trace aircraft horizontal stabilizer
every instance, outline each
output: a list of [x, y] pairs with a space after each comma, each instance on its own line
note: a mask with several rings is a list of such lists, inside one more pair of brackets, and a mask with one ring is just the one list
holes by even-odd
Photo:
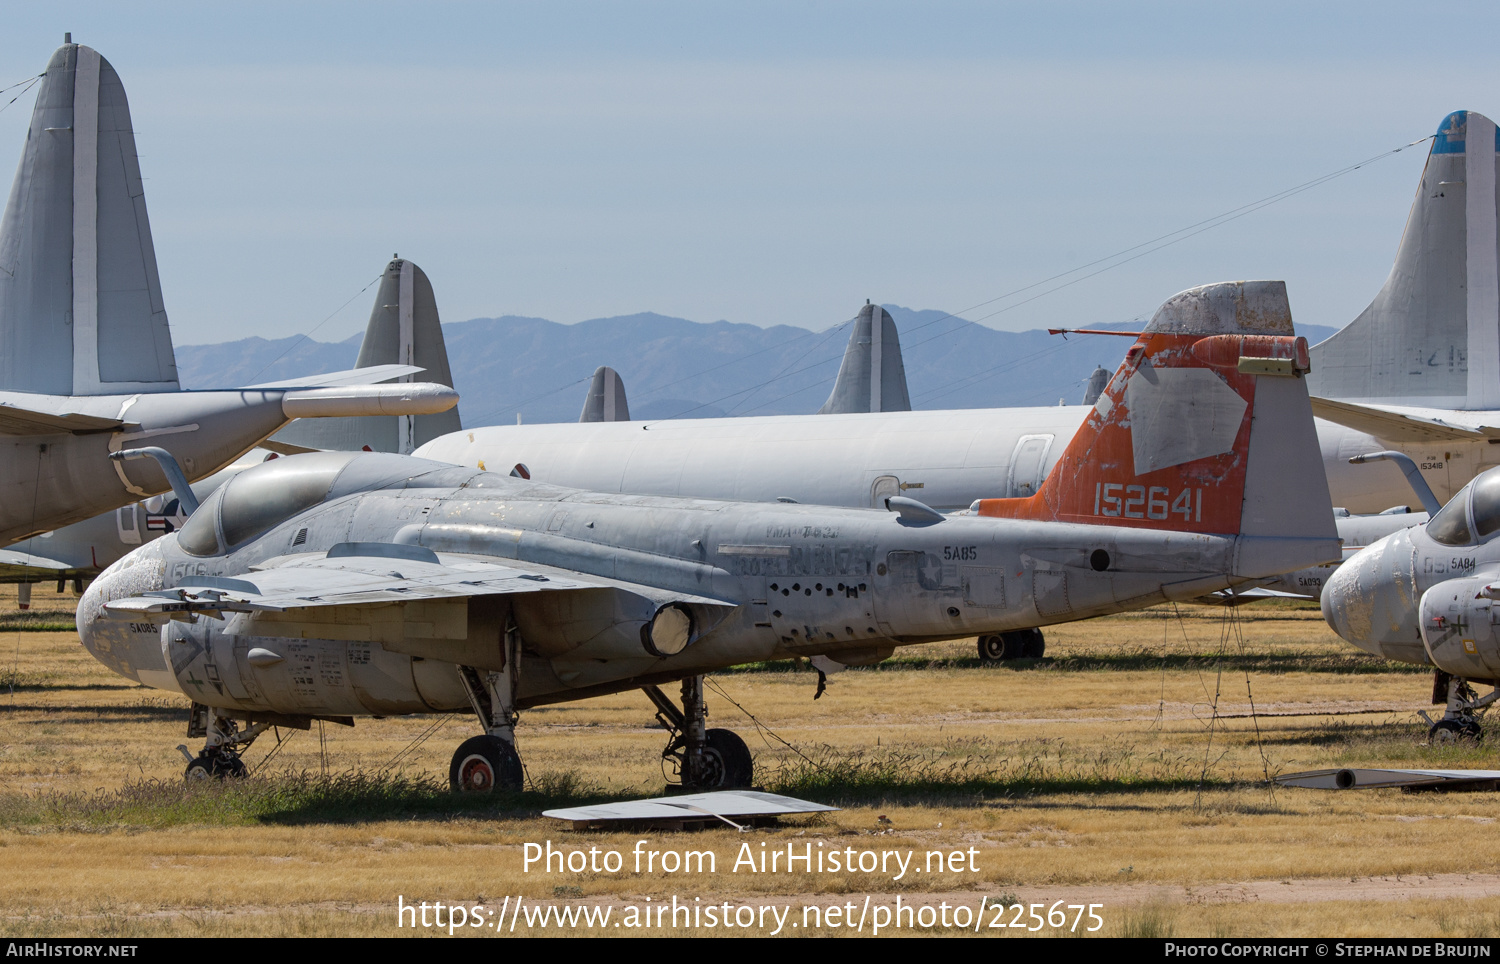
[[374, 384], [400, 377], [425, 371], [422, 367], [398, 364], [385, 364], [307, 376], [244, 387], [254, 389], [285, 389], [316, 388]]
[[1314, 416], [1395, 443], [1416, 443], [1450, 441], [1481, 441], [1500, 437], [1500, 425], [1484, 424], [1495, 419], [1496, 412], [1469, 412], [1389, 406], [1375, 406], [1334, 400], [1313, 396], [1311, 400]]

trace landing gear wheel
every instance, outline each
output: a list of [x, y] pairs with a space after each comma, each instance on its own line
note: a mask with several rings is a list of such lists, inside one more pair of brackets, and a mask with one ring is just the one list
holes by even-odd
[[519, 791], [523, 788], [524, 774], [520, 759], [513, 746], [501, 738], [488, 735], [472, 737], [459, 746], [450, 763], [450, 787], [456, 793], [488, 793], [498, 791]]
[[1033, 658], [1040, 659], [1045, 655], [1045, 639], [1040, 629], [1033, 629], [1026, 632], [1022, 643], [1020, 656], [1024, 658]]
[[737, 734], [728, 729], [710, 729], [705, 733], [704, 761], [706, 771], [701, 789], [711, 790], [750, 787], [753, 781], [753, 760], [749, 748]]
[[1034, 634], [1040, 640], [1040, 632], [1036, 630], [1021, 630], [980, 637], [978, 641], [979, 658], [986, 661], [1008, 661], [1028, 656], [1027, 647]]
[[1429, 729], [1429, 744], [1440, 745], [1451, 745], [1468, 740], [1476, 744], [1482, 741], [1483, 735], [1482, 729], [1477, 721], [1471, 718], [1447, 719], [1438, 721]]
[[201, 754], [187, 765], [184, 775], [185, 781], [189, 783], [204, 782], [211, 779], [241, 779], [248, 776], [248, 769], [237, 753], [221, 751]]

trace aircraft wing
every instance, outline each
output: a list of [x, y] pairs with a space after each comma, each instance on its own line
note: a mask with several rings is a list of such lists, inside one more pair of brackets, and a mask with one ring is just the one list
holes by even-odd
[[[427, 600], [467, 598], [472, 596], [596, 588], [604, 584], [574, 577], [561, 571], [543, 572], [479, 561], [441, 561], [437, 554], [423, 548], [380, 544], [343, 544], [368, 555], [296, 554], [271, 559], [243, 578], [188, 577], [175, 589], [109, 602], [106, 612], [131, 618], [204, 612], [253, 614]], [[375, 548], [411, 551], [373, 554]]]
[[252, 389], [287, 389], [333, 387], [373, 384], [426, 370], [420, 367], [396, 364], [384, 364], [336, 372], [313, 375], [267, 383], [262, 383], [244, 387]]
[[83, 571], [76, 568], [73, 564], [11, 549], [0, 549], [0, 581], [10, 580], [19, 577], [61, 578]]
[[1311, 397], [1314, 416], [1396, 443], [1413, 443], [1451, 441], [1478, 441], [1500, 438], [1500, 425], [1488, 423], [1495, 421], [1492, 413], [1428, 409], [1397, 406], [1376, 406]]
[[64, 410], [46, 411], [33, 407], [25, 407], [7, 399], [0, 401], [0, 435], [21, 436], [37, 435], [80, 434], [107, 431], [118, 428], [123, 424], [119, 419], [95, 416]]
[[[161, 623], [198, 613], [227, 618], [226, 631], [240, 635], [376, 641], [404, 652], [433, 656], [452, 648], [448, 643], [412, 644], [412, 640], [454, 641], [468, 639], [468, 599], [488, 595], [522, 596], [544, 593], [592, 593], [591, 601], [641, 622], [650, 622], [659, 609], [672, 603], [689, 609], [700, 632], [705, 632], [736, 607], [734, 603], [526, 563], [498, 562], [481, 556], [439, 555], [426, 547], [380, 543], [343, 543], [328, 551], [287, 555], [270, 559], [238, 578], [190, 576], [173, 589], [115, 600], [103, 607], [109, 617]], [[640, 656], [638, 640], [629, 655]]]

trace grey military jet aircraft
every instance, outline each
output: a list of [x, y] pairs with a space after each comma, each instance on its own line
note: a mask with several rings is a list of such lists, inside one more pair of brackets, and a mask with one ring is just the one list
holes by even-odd
[[[1429, 741], [1481, 737], [1478, 713], [1500, 698], [1500, 633], [1496, 632], [1494, 603], [1500, 593], [1500, 469], [1490, 469], [1469, 483], [1423, 526], [1400, 530], [1359, 551], [1334, 573], [1323, 590], [1322, 611], [1329, 625], [1345, 640], [1366, 651], [1393, 660], [1436, 666], [1433, 702], [1446, 704], [1442, 718], [1431, 723]], [[1480, 698], [1473, 687], [1476, 682], [1496, 688]]]
[[[751, 660], [827, 656], [854, 666], [880, 661], [899, 646], [1075, 620], [1195, 596], [1339, 557], [1304, 378], [1306, 342], [1295, 337], [1281, 282], [1241, 282], [1193, 288], [1162, 305], [1041, 491], [1029, 497], [983, 500], [963, 515], [946, 515], [898, 494], [877, 510], [590, 493], [479, 470], [389, 454], [319, 453], [274, 460], [243, 472], [207, 500], [177, 533], [136, 550], [101, 574], [80, 601], [77, 626], [89, 652], [124, 677], [190, 696], [205, 747], [188, 765], [189, 777], [244, 772], [238, 751], [270, 726], [471, 707], [485, 730], [454, 753], [449, 778], [458, 790], [519, 786], [521, 775], [513, 724], [528, 707], [644, 688], [673, 734], [665, 752], [689, 787], [744, 785], [752, 778], [749, 751], [732, 731], [706, 729], [702, 674]], [[680, 708], [658, 687], [682, 682]]]
[[168, 480], [151, 461], [111, 461], [110, 453], [143, 445], [169, 448], [190, 480], [203, 478], [223, 468], [294, 417], [428, 414], [452, 409], [458, 398], [451, 388], [424, 382], [374, 384], [420, 371], [409, 363], [215, 391], [180, 391], [144, 197], [144, 191], [124, 88], [113, 67], [92, 48], [68, 42], [54, 53], [40, 84], [21, 162], [0, 225], [0, 492], [0, 547], [168, 490]]

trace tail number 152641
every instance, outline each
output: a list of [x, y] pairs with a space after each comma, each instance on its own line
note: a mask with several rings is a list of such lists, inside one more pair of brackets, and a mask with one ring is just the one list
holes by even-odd
[[1166, 520], [1172, 516], [1180, 516], [1185, 522], [1201, 522], [1202, 489], [1184, 488], [1173, 498], [1168, 487], [1095, 482], [1094, 514], [1099, 516], [1159, 520]]

